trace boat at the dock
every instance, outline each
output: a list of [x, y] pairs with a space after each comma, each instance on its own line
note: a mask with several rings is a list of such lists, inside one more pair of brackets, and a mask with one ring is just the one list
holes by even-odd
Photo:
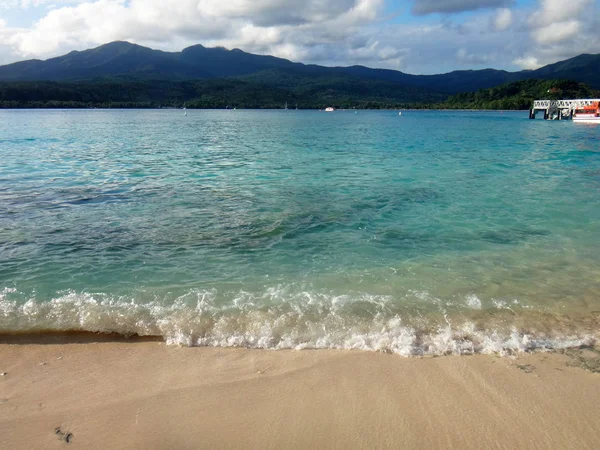
[[583, 106], [574, 110], [572, 121], [576, 122], [585, 123], [600, 123], [600, 102], [596, 102], [589, 105]]

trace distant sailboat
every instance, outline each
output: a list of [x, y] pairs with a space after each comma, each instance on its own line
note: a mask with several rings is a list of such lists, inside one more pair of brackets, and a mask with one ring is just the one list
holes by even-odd
[[298, 106], [296, 102], [296, 106], [295, 109], [298, 110]]
[[286, 110], [288, 110], [288, 104], [286, 101], [284, 108]]
[[183, 109], [184, 111], [184, 116], [187, 116], [187, 110], [185, 104], [184, 105]]

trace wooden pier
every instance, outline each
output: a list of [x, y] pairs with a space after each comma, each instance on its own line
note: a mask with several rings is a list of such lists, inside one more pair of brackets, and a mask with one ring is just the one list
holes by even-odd
[[546, 120], [568, 120], [572, 119], [574, 110], [600, 102], [600, 99], [575, 99], [573, 100], [535, 100], [533, 106], [530, 111], [529, 118], [531, 119], [535, 119], [537, 111], [543, 111], [545, 121]]

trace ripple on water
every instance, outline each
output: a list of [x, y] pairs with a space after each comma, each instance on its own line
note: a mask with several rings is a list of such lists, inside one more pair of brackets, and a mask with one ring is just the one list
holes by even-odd
[[575, 344], [595, 339], [600, 254], [595, 250], [600, 239], [600, 199], [594, 186], [600, 166], [596, 145], [600, 128], [560, 127], [560, 146], [543, 124], [532, 124], [523, 113], [412, 112], [401, 119], [387, 111], [326, 115], [312, 110], [291, 115], [275, 111], [199, 111], [183, 123], [177, 111], [55, 111], [1, 112], [0, 133], [3, 137], [0, 182], [0, 285], [17, 291], [3, 292], [4, 330], [78, 329], [161, 335], [170, 341], [201, 345], [241, 345], [274, 348], [359, 348], [392, 351], [402, 354], [432, 354], [522, 350]]

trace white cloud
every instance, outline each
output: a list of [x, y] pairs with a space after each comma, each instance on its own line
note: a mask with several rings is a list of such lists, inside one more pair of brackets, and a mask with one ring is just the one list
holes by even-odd
[[572, 0], [568, 3], [554, 0], [539, 0], [534, 6], [516, 6], [512, 0], [416, 0], [413, 4], [419, 14], [489, 8], [457, 19], [448, 14], [439, 19], [409, 17], [409, 12], [399, 13], [400, 21], [390, 21], [387, 13], [392, 0], [161, 0], [4, 0], [0, 5], [13, 2], [19, 8], [38, 8], [35, 13], [42, 17], [27, 28], [11, 28], [9, 23], [0, 24], [0, 64], [26, 58], [44, 58], [93, 47], [115, 40], [126, 40], [157, 49], [178, 51], [187, 46], [200, 43], [206, 46], [223, 46], [260, 54], [270, 54], [298, 61], [328, 65], [363, 65], [398, 69], [411, 73], [438, 73], [459, 68], [495, 68], [532, 67], [571, 57], [583, 52], [600, 52], [600, 39], [594, 39], [599, 28], [598, 0]]
[[526, 69], [531, 69], [584, 53], [595, 53], [600, 52], [600, 42], [598, 29], [600, 25], [600, 0], [571, 0], [567, 1], [555, 0], [539, 0], [536, 9], [529, 14], [524, 24], [530, 34], [530, 47], [514, 60], [515, 64]]
[[571, 0], [567, 1], [559, 0], [540, 0], [538, 9], [530, 16], [529, 21], [533, 36], [536, 41], [541, 44], [552, 44], [564, 41], [573, 37], [583, 26], [583, 24], [586, 20], [585, 14], [589, 14], [590, 6], [593, 6], [594, 0]]
[[533, 31], [533, 37], [538, 43], [547, 44], [553, 44], [562, 42], [576, 35], [582, 27], [581, 21], [572, 19], [567, 21], [556, 24], [551, 24]]
[[512, 23], [513, 19], [512, 11], [508, 8], [502, 8], [498, 9], [494, 18], [493, 24], [496, 31], [502, 31], [508, 29]]
[[521, 67], [525, 69], [531, 70], [539, 68], [541, 65], [536, 57], [532, 56], [524, 56], [526, 57], [522, 57], [516, 58], [513, 62], [514, 64]]
[[83, 3], [75, 7], [66, 7], [49, 11], [47, 15], [40, 20], [30, 29], [18, 31], [11, 37], [10, 42], [18, 52], [26, 56], [41, 56], [51, 54], [69, 47], [78, 47], [82, 45], [104, 43], [104, 39], [110, 40], [114, 37], [119, 35], [121, 30], [126, 28], [127, 16], [123, 1], [103, 0], [92, 3]]
[[415, 0], [412, 10], [415, 15], [425, 15], [435, 13], [455, 13], [467, 11], [471, 11], [484, 8], [489, 8], [505, 6], [511, 2], [511, 0]]
[[197, 8], [201, 15], [205, 17], [227, 17], [231, 19], [247, 19], [252, 17], [255, 24], [261, 26], [286, 25], [293, 25], [314, 22], [321, 22], [333, 19], [351, 9], [355, 6], [355, 0], [339, 0], [326, 3], [318, 0], [289, 0], [285, 2], [278, 0], [231, 0], [227, 1], [219, 0], [205, 0], [198, 3]]
[[540, 8], [530, 17], [530, 23], [535, 27], [545, 27], [551, 25], [556, 25], [571, 20], [569, 19], [580, 17], [583, 12], [593, 3], [593, 0], [539, 0]]
[[56, 7], [57, 5], [72, 4], [82, 3], [86, 0], [0, 0], [0, 9], [26, 9], [39, 6], [46, 5], [50, 8]]
[[160, 0], [98, 0], [51, 10], [29, 29], [16, 31], [10, 39], [10, 43], [18, 53], [24, 56], [45, 56], [101, 44], [115, 40], [128, 40], [151, 45], [160, 43], [159, 47], [173, 48], [174, 44], [191, 44], [202, 42], [208, 45], [221, 45], [289, 57], [305, 53], [306, 48], [334, 43], [343, 47], [343, 41], [358, 31], [357, 27], [366, 26], [377, 21], [383, 8], [383, 0], [294, 0], [290, 1], [276, 0], [204, 0], [180, 0], [168, 3]]
[[464, 48], [460, 48], [456, 53], [456, 57], [458, 61], [462, 64], [467, 65], [480, 65], [488, 63], [489, 57], [485, 54], [478, 54], [470, 53]]

